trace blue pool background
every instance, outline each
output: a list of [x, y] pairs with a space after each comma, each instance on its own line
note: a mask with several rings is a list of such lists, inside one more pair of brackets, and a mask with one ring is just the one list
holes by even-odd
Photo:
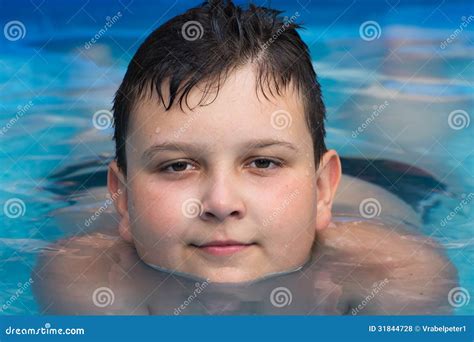
[[[449, 114], [462, 110], [470, 121], [473, 114], [474, 47], [473, 20], [443, 48], [442, 44], [474, 13], [474, 7], [471, 1], [302, 1], [254, 2], [284, 9], [289, 18], [297, 12], [306, 29], [300, 33], [310, 47], [316, 70], [319, 75], [328, 111], [328, 146], [337, 149], [342, 156], [370, 160], [386, 159], [412, 165], [438, 180], [414, 205], [424, 218], [422, 232], [431, 236], [442, 245], [459, 272], [461, 287], [474, 295], [473, 252], [474, 218], [470, 196], [474, 191], [473, 123], [460, 129], [450, 127]], [[25, 35], [21, 40], [7, 40], [3, 31], [0, 37], [0, 127], [9, 127], [0, 138], [0, 203], [3, 207], [11, 198], [19, 198], [25, 205], [23, 215], [17, 218], [8, 217], [1, 209], [0, 240], [0, 305], [10, 302], [3, 314], [39, 314], [28, 282], [39, 251], [57, 238], [78, 233], [78, 226], [59, 224], [54, 213], [73, 205], [89, 192], [88, 186], [68, 194], [62, 191], [69, 183], [59, 175], [70, 166], [93, 162], [97, 165], [114, 154], [110, 129], [99, 130], [94, 127], [92, 117], [97, 111], [110, 109], [112, 98], [137, 47], [151, 31], [171, 17], [200, 2], [197, 1], [155, 1], [152, 6], [148, 1], [67, 1], [0, 1], [0, 22], [2, 30], [7, 23], [17, 19], [25, 26]], [[367, 21], [375, 21], [381, 28], [379, 39], [362, 40], [360, 26]], [[88, 50], [84, 46], [119, 10], [122, 15]], [[353, 132], [385, 101], [389, 103], [380, 115], [358, 135]], [[474, 298], [456, 310], [456, 314], [474, 314]], [[401, 172], [395, 183], [405, 183], [408, 172]], [[24, 287], [24, 293], [13, 301], [11, 296]], [[446, 225], [441, 223], [452, 212], [456, 212]], [[461, 202], [467, 199], [468, 204], [459, 209]], [[11, 126], [11, 119], [20, 116]], [[382, 172], [376, 178], [384, 179]]]

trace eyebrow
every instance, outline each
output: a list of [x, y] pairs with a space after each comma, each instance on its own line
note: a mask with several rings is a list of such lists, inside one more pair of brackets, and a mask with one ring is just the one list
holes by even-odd
[[[205, 145], [193, 144], [181, 142], [177, 143], [173, 142], [164, 142], [155, 144], [146, 149], [141, 158], [145, 161], [149, 161], [155, 154], [160, 152], [171, 151], [186, 152], [198, 154], [205, 150]], [[274, 146], [278, 146], [286, 148], [296, 152], [298, 151], [298, 148], [293, 144], [289, 142], [280, 140], [270, 139], [259, 139], [245, 142], [246, 143], [241, 144], [241, 148], [249, 150], [252, 149], [261, 149]]]

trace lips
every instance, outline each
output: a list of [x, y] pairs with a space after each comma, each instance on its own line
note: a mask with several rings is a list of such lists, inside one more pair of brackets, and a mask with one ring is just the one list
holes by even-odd
[[256, 244], [254, 243], [245, 243], [237, 241], [231, 240], [217, 240], [213, 241], [200, 245], [192, 245], [199, 250], [212, 255], [219, 256], [228, 256], [245, 250]]

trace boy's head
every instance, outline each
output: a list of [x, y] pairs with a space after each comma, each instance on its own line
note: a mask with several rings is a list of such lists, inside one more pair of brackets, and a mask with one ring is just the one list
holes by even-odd
[[153, 32], [140, 47], [132, 60], [114, 101], [116, 160], [110, 164], [108, 181], [110, 192], [123, 194], [115, 201], [120, 218], [120, 232], [123, 238], [134, 243], [140, 256], [145, 262], [221, 282], [246, 281], [299, 266], [308, 259], [317, 229], [326, 228], [331, 218], [331, 205], [340, 176], [339, 160], [335, 151], [327, 151], [324, 142], [324, 124], [325, 110], [320, 90], [307, 48], [296, 31], [298, 25], [294, 23], [298, 13], [285, 20], [275, 10], [252, 6], [245, 10], [229, 2], [210, 1], [172, 19]]

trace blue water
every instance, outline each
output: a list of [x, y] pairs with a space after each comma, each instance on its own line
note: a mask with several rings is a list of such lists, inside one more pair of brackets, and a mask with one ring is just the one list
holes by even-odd
[[[306, 29], [300, 33], [310, 47], [328, 110], [328, 146], [337, 149], [347, 162], [358, 161], [344, 172], [353, 174], [356, 166], [363, 172], [356, 174], [384, 187], [408, 202], [423, 218], [421, 232], [432, 237], [442, 245], [459, 272], [460, 285], [474, 296], [473, 251], [474, 221], [472, 198], [474, 191], [473, 122], [458, 130], [450, 126], [450, 113], [460, 110], [462, 120], [474, 119], [473, 93], [474, 17], [459, 33], [454, 32], [474, 14], [474, 7], [470, 1], [302, 1], [297, 2], [271, 1], [272, 7], [284, 9], [289, 17], [297, 12]], [[95, 197], [94, 189], [104, 184], [105, 163], [112, 157], [111, 129], [99, 130], [93, 126], [92, 115], [99, 110], [110, 109], [112, 97], [123, 76], [129, 61], [142, 40], [155, 28], [197, 1], [157, 1], [151, 6], [147, 1], [91, 2], [35, 1], [0, 2], [0, 22], [3, 26], [16, 19], [23, 24], [25, 36], [17, 40], [0, 39], [0, 129], [7, 129], [0, 136], [0, 203], [4, 209], [0, 213], [0, 306], [8, 302], [3, 314], [39, 314], [29, 281], [39, 251], [58, 238], [80, 232], [81, 228], [60, 219], [58, 213], [73, 215], [75, 205], [95, 207], [102, 200]], [[373, 40], [362, 39], [359, 29], [363, 22], [375, 20], [380, 27], [380, 37]], [[89, 50], [84, 45], [120, 10], [122, 16]], [[12, 199], [20, 199], [20, 216], [5, 213], [6, 202]], [[474, 314], [474, 298], [469, 303], [456, 309], [457, 314]], [[360, 134], [356, 132], [371, 115], [376, 118]], [[441, 44], [454, 34], [454, 38], [443, 49]], [[25, 291], [11, 300], [20, 287]]]

